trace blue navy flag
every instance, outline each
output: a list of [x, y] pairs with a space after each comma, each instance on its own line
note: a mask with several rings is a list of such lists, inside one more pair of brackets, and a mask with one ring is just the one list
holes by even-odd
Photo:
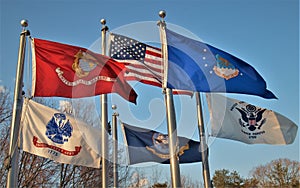
[[[132, 126], [122, 123], [123, 130], [125, 142], [128, 147], [129, 160], [129, 164], [134, 164], [146, 162], [154, 162], [166, 164], [170, 164], [170, 160], [168, 142], [168, 135], [163, 134], [155, 131], [136, 127]], [[200, 143], [196, 141], [183, 137], [178, 137], [179, 146], [178, 153], [179, 159], [179, 163], [186, 163], [201, 162], [202, 160], [200, 149]]]
[[238, 93], [256, 95], [267, 99], [276, 98], [274, 94], [266, 88], [266, 82], [254, 68], [242, 60], [230, 54], [205, 43], [188, 38], [166, 29], [166, 34], [168, 46], [168, 59], [169, 61], [167, 71], [168, 71], [167, 78], [167, 87], [173, 89], [178, 89], [202, 92], [217, 92]]

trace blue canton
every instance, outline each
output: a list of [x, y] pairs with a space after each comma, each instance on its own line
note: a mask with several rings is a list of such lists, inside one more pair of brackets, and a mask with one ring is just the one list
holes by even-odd
[[113, 35], [113, 38], [111, 42], [110, 51], [110, 57], [121, 60], [137, 60], [141, 62], [143, 62], [145, 57], [146, 51], [146, 46], [145, 44], [140, 42], [133, 39], [131, 39], [121, 35]]

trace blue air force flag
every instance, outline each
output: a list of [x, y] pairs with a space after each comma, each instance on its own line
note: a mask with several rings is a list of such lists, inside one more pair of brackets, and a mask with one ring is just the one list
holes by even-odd
[[[168, 135], [163, 134], [155, 131], [136, 127], [132, 126], [122, 123], [123, 132], [126, 146], [127, 145], [129, 157], [129, 164], [134, 164], [146, 162], [154, 162], [166, 164], [170, 163], [169, 158], [170, 160], [169, 152], [168, 139]], [[200, 149], [200, 143], [196, 141], [183, 137], [178, 137], [179, 147], [177, 152], [179, 157], [179, 163], [187, 163], [200, 162], [202, 161]]]
[[166, 30], [168, 53], [167, 83], [167, 87], [173, 89], [178, 89], [202, 92], [217, 92], [238, 93], [256, 95], [265, 98], [276, 98], [274, 94], [266, 88], [266, 82], [254, 68], [245, 62], [239, 59], [234, 56], [214, 47], [199, 41], [194, 40], [178, 34], [167, 29]]
[[21, 147], [24, 151], [56, 161], [62, 163], [85, 166], [96, 168], [100, 167], [100, 136], [101, 130], [90, 126], [70, 115], [62, 113], [56, 110], [40, 104], [31, 100], [25, 99], [23, 105], [23, 109], [21, 123]]
[[212, 136], [222, 138], [230, 139], [240, 141], [249, 144], [265, 144], [282, 145], [289, 144], [293, 143], [297, 133], [298, 128], [296, 124], [284, 116], [276, 112], [250, 104], [223, 96], [216, 94], [206, 94], [207, 98], [210, 115], [211, 132]]

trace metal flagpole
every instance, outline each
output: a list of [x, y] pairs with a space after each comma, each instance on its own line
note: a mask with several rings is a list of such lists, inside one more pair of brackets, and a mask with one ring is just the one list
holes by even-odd
[[[115, 111], [112, 116], [112, 131], [113, 145], [113, 175], [114, 185], [113, 187], [117, 188], [118, 186], [118, 153], [118, 146], [117, 129], [117, 116], [119, 116], [119, 114]], [[116, 105], [112, 105], [112, 109], [115, 110], [117, 109], [117, 107]]]
[[26, 40], [26, 36], [30, 35], [29, 31], [25, 29], [28, 25], [28, 24], [27, 20], [22, 20], [20, 25], [24, 28], [23, 29], [20, 35], [20, 40], [18, 56], [18, 60], [16, 76], [14, 95], [13, 112], [12, 116], [11, 129], [10, 141], [9, 154], [9, 161], [7, 183], [7, 187], [9, 188], [13, 187], [17, 187], [18, 171], [18, 158], [17, 143], [19, 135], [20, 124], [22, 109], [22, 91], [24, 64], [25, 52]]
[[[165, 90], [165, 99], [166, 109], [167, 119], [168, 129], [169, 145], [170, 163], [170, 167], [172, 182], [172, 187], [181, 187], [180, 172], [179, 168], [178, 153], [177, 154], [178, 148], [177, 135], [176, 122], [175, 111], [174, 107], [172, 89], [167, 88], [166, 85], [165, 80], [164, 83], [163, 87]], [[166, 74], [167, 69], [168, 58], [167, 51], [167, 45], [165, 29], [166, 25], [164, 19], [166, 15], [165, 11], [159, 11], [159, 16], [163, 19], [158, 22], [158, 24], [160, 28], [160, 35], [162, 46], [162, 50], [164, 67], [164, 71]], [[166, 79], [166, 75], [165, 73], [164, 75], [164, 79]]]
[[197, 111], [198, 121], [198, 126], [200, 142], [200, 147], [202, 159], [202, 162], [203, 176], [205, 188], [207, 188], [212, 187], [212, 183], [211, 183], [209, 167], [208, 158], [208, 147], [206, 141], [205, 131], [204, 126], [202, 112], [203, 114], [201, 100], [199, 92], [196, 92]]
[[[103, 188], [107, 188], [108, 186], [108, 160], [107, 162], [108, 156], [108, 138], [107, 134], [108, 126], [108, 122], [107, 103], [107, 94], [102, 94], [101, 97], [101, 115], [102, 119], [101, 124], [102, 122], [101, 139], [101, 156], [102, 156], [101, 160], [102, 168], [102, 186]], [[106, 20], [105, 19], [101, 19], [102, 29], [101, 28], [102, 40], [102, 54], [105, 55], [106, 55], [106, 32], [108, 29], [108, 27], [104, 24], [106, 24]]]

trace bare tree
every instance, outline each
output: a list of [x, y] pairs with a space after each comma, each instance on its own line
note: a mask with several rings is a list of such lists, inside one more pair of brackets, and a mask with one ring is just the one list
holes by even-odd
[[10, 119], [12, 115], [12, 103], [9, 91], [6, 89], [3, 90], [0, 90], [0, 127], [1, 127], [8, 124], [6, 123], [9, 123]]
[[0, 167], [0, 183], [1, 185], [5, 185], [6, 183], [7, 174], [8, 170], [8, 165], [9, 160], [8, 159], [9, 141], [9, 126], [1, 126], [0, 131], [0, 162], [1, 160]]
[[225, 169], [220, 170], [216, 170], [213, 179], [213, 183], [216, 188], [235, 187], [242, 187], [246, 188], [251, 187], [262, 187], [260, 188], [269, 187], [289, 187], [287, 188], [293, 187], [298, 188], [300, 185], [300, 163], [297, 161], [293, 161], [289, 159], [278, 159], [270, 162], [266, 164], [255, 167], [250, 173], [250, 178], [243, 179], [236, 171], [231, 172]]
[[161, 183], [162, 177], [162, 170], [160, 168], [156, 167], [154, 168], [152, 168], [152, 173], [151, 178], [150, 182], [151, 180], [151, 184], [156, 184], [158, 185], [160, 181]]
[[57, 165], [52, 161], [48, 159], [41, 157], [25, 152], [21, 152], [19, 171], [18, 178], [18, 187], [37, 187], [55, 185], [56, 183]]
[[292, 161], [288, 159], [278, 159], [270, 162], [265, 165], [263, 165], [256, 167], [251, 171], [251, 175], [253, 179], [257, 180], [260, 187], [268, 187], [266, 186], [275, 187], [299, 187], [300, 183], [300, 163], [297, 161]]
[[0, 91], [0, 162], [1, 160], [0, 167], [0, 184], [5, 186], [6, 182], [8, 166], [8, 153], [9, 145], [10, 125], [12, 113], [12, 99], [8, 90], [4, 88], [3, 90], [3, 87]]
[[125, 187], [134, 188], [138, 187], [140, 188], [149, 187], [149, 182], [148, 178], [146, 178], [145, 172], [139, 168], [137, 167], [133, 168], [132, 166], [131, 171], [132, 171], [131, 178], [130, 182], [126, 183], [129, 184]]
[[181, 186], [187, 188], [200, 188], [204, 187], [202, 183], [200, 181], [194, 180], [191, 178], [193, 177], [181, 175]]

